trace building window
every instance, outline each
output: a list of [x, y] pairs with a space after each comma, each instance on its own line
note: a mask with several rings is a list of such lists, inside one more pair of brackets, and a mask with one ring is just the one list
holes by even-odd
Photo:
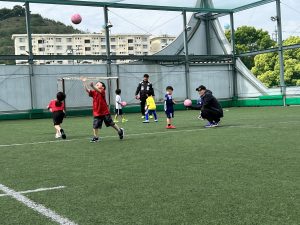
[[128, 39], [128, 43], [133, 43], [133, 39]]
[[19, 42], [25, 42], [25, 38], [19, 38]]
[[43, 44], [44, 43], [44, 39], [40, 39], [39, 41], [38, 39], [38, 44]]
[[111, 42], [115, 42], [116, 40], [116, 38], [111, 38]]
[[58, 64], [63, 64], [63, 61], [57, 61]]
[[72, 46], [71, 45], [67, 45], [67, 50], [72, 50]]
[[143, 55], [148, 55], [148, 52], [143, 52]]
[[134, 47], [128, 47], [128, 50], [134, 50]]
[[111, 49], [116, 49], [116, 45], [111, 45]]
[[148, 40], [149, 39], [144, 37], [142, 40], [143, 42], [147, 42]]
[[88, 43], [92, 42], [89, 40], [85, 40], [84, 43], [88, 44]]
[[62, 46], [56, 46], [56, 50], [62, 50]]
[[91, 47], [85, 47], [85, 51], [91, 51]]
[[101, 42], [105, 42], [105, 38], [101, 38]]
[[67, 38], [67, 40], [66, 38], [67, 42], [72, 42], [72, 38]]
[[143, 49], [147, 49], [148, 47], [148, 45], [143, 45]]
[[25, 46], [20, 46], [19, 49], [21, 50], [25, 50]]
[[106, 45], [101, 45], [101, 49], [106, 49]]
[[38, 50], [41, 52], [45, 51], [45, 48], [39, 48]]
[[60, 38], [56, 38], [55, 41], [57, 42], [61, 42], [63, 40]]

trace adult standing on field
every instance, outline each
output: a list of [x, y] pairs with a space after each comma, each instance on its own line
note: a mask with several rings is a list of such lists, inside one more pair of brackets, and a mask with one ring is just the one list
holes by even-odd
[[149, 82], [149, 76], [148, 74], [144, 74], [143, 80], [140, 82], [137, 88], [135, 93], [136, 99], [138, 99], [140, 100], [140, 104], [141, 108], [142, 118], [144, 118], [145, 114], [145, 105], [147, 97], [147, 93], [150, 91], [151, 92], [153, 96], [155, 96], [154, 91], [152, 85], [153, 84]]

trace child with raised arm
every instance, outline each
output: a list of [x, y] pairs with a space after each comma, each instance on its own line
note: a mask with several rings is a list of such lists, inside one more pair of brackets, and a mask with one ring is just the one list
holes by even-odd
[[92, 143], [100, 141], [99, 140], [99, 131], [102, 127], [103, 122], [105, 123], [106, 127], [110, 126], [116, 130], [118, 134], [120, 139], [123, 139], [124, 135], [124, 130], [123, 128], [119, 128], [113, 121], [108, 107], [106, 101], [105, 94], [106, 96], [106, 87], [104, 83], [100, 81], [96, 82], [96, 84], [91, 83], [90, 85], [91, 89], [90, 90], [86, 82], [86, 78], [81, 78], [84, 84], [84, 87], [89, 96], [93, 98], [93, 114], [94, 118], [93, 123], [93, 135], [94, 135], [90, 142]]
[[174, 118], [174, 109], [173, 105], [176, 103], [173, 98], [172, 93], [173, 95], [173, 87], [171, 86], [167, 86], [166, 88], [166, 92], [164, 102], [164, 108], [167, 118], [167, 124], [166, 129], [173, 129], [177, 128], [173, 125], [172, 124], [172, 118]]
[[154, 116], [154, 121], [157, 122], [158, 122], [156, 111], [156, 106], [155, 101], [153, 97], [153, 91], [148, 91], [147, 96], [145, 110], [145, 121], [142, 122], [145, 123], [149, 123], [149, 114], [153, 114]]
[[54, 127], [56, 131], [55, 138], [59, 138], [66, 139], [66, 135], [64, 131], [61, 126], [62, 123], [65, 115], [64, 107], [65, 109], [64, 101], [66, 97], [66, 95], [62, 92], [58, 92], [56, 96], [56, 99], [50, 101], [50, 102], [47, 107], [52, 114], [53, 119]]

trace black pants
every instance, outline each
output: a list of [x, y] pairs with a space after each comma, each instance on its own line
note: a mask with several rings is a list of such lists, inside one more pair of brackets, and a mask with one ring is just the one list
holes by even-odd
[[206, 119], [210, 122], [214, 122], [218, 123], [219, 122], [221, 117], [223, 117], [223, 113], [220, 112], [215, 110], [209, 109], [203, 109], [202, 108], [201, 113], [202, 118]]
[[140, 98], [140, 102], [141, 110], [142, 115], [145, 116], [145, 110], [146, 98]]

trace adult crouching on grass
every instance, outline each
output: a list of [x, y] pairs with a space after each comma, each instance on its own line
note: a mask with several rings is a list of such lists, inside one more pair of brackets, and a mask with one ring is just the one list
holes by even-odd
[[202, 118], [208, 120], [208, 124], [204, 126], [207, 128], [219, 126], [221, 118], [223, 117], [223, 110], [220, 104], [216, 98], [215, 98], [210, 90], [207, 90], [205, 86], [201, 85], [196, 89], [197, 90], [201, 98], [201, 104], [200, 104], [196, 106], [191, 106], [187, 108], [189, 108], [197, 110], [201, 110], [200, 114]]

